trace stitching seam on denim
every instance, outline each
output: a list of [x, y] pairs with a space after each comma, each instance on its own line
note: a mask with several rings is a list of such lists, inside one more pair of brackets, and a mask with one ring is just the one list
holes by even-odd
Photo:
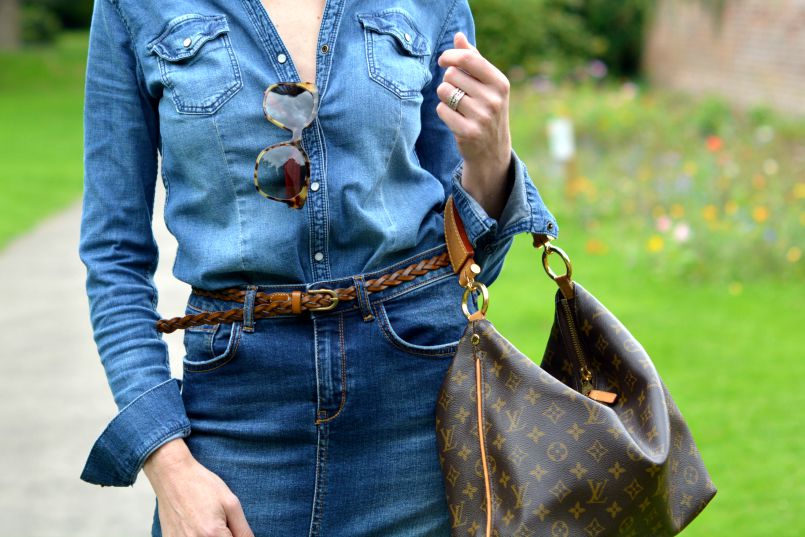
[[425, 356], [441, 356], [454, 355], [457, 349], [460, 339], [454, 342], [438, 345], [433, 349], [419, 349], [411, 346], [415, 344], [405, 342], [401, 337], [394, 332], [390, 324], [382, 304], [379, 304], [378, 313], [378, 322], [381, 332], [387, 341], [388, 341], [395, 347], [409, 353]]
[[183, 362], [183, 369], [188, 372], [195, 373], [200, 373], [214, 370], [230, 362], [236, 355], [242, 335], [242, 327], [239, 322], [234, 322], [231, 330], [237, 330], [237, 334], [235, 335], [235, 339], [231, 344], [231, 352], [225, 352], [224, 357], [220, 358], [223, 362], [219, 363], [215, 362], [216, 366], [206, 369], [194, 369], [195, 366], [191, 363]]
[[311, 515], [311, 521], [309, 537], [318, 537], [321, 523], [321, 514], [323, 510], [323, 501], [322, 497], [326, 481], [326, 472], [327, 452], [329, 436], [327, 424], [322, 427], [317, 427], [316, 469], [314, 487], [314, 496]]
[[346, 363], [346, 358], [344, 336], [344, 326], [343, 315], [340, 315], [339, 320], [339, 334], [341, 346], [341, 400], [338, 408], [333, 415], [322, 419], [317, 418], [316, 425], [330, 421], [340, 414], [345, 404], [347, 395]]

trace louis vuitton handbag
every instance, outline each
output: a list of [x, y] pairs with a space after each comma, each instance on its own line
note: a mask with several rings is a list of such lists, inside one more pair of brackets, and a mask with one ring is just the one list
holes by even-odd
[[[548, 275], [558, 284], [553, 325], [540, 366], [508, 342], [485, 317], [489, 296], [484, 284], [473, 280], [480, 272], [451, 196], [445, 208], [445, 233], [451, 264], [465, 290], [461, 305], [469, 321], [443, 383], [436, 407], [437, 442], [454, 537], [660, 537], [676, 535], [710, 502], [716, 491], [687, 426], [645, 350], [613, 314], [577, 282], [571, 280], [572, 267], [567, 255], [544, 235], [534, 234], [534, 247], [544, 246], [542, 261]], [[548, 255], [556, 252], [565, 263], [566, 273], [558, 277], [549, 266]], [[480, 293], [481, 306], [471, 314], [466, 301], [473, 291]]]

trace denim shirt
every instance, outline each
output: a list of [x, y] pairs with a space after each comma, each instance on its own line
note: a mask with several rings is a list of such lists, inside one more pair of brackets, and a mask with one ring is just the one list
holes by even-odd
[[475, 43], [474, 24], [467, 0], [327, 0], [318, 37], [315, 81], [321, 94], [318, 118], [303, 131], [302, 144], [311, 161], [311, 188], [302, 211], [258, 195], [253, 184], [254, 161], [262, 148], [291, 138], [291, 134], [266, 120], [262, 108], [263, 91], [275, 81], [300, 81], [291, 58], [260, 0], [203, 0], [167, 2], [152, 0], [96, 0], [90, 33], [85, 96], [85, 178], [79, 254], [87, 269], [86, 286], [95, 341], [118, 412], [93, 444], [80, 479], [104, 486], [132, 486], [148, 454], [169, 440], [191, 434], [181, 395], [181, 380], [171, 377], [167, 346], [155, 328], [157, 291], [152, 280], [159, 256], [151, 227], [159, 155], [167, 196], [164, 214], [167, 227], [179, 242], [173, 276], [193, 286], [208, 289], [255, 284], [303, 284], [366, 272], [391, 264], [444, 242], [442, 210], [451, 193], [483, 272], [477, 279], [489, 285], [497, 278], [515, 233], [536, 232], [555, 238], [559, 229], [514, 149], [509, 174], [510, 192], [499, 220], [492, 219], [461, 185], [462, 160], [453, 134], [435, 112], [444, 71], [436, 62], [442, 51], [453, 47], [453, 33], [462, 31]]

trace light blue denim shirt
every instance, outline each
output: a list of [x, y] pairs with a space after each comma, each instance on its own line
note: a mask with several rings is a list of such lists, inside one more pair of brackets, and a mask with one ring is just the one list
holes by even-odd
[[253, 173], [256, 156], [266, 146], [290, 139], [290, 133], [265, 120], [262, 108], [263, 91], [275, 81], [300, 81], [291, 58], [260, 0], [171, 2], [151, 0], [96, 0], [90, 34], [85, 97], [85, 178], [79, 254], [88, 271], [86, 282], [95, 342], [119, 411], [95, 442], [80, 479], [105, 486], [131, 486], [149, 453], [169, 440], [190, 435], [190, 425], [180, 395], [181, 380], [171, 377], [166, 344], [155, 327], [157, 294], [153, 280], [158, 254], [151, 227], [158, 155], [162, 158], [161, 174], [167, 193], [164, 220], [179, 244], [173, 275], [194, 287], [213, 289], [250, 284], [305, 284], [382, 268], [443, 242], [443, 208], [448, 195], [452, 194], [483, 272], [477, 279], [489, 285], [497, 278], [515, 233], [534, 232], [556, 237], [559, 229], [516, 153], [512, 150], [511, 191], [499, 220], [492, 219], [461, 185], [462, 160], [452, 133], [436, 114], [437, 88], [445, 72], [436, 62], [441, 52], [453, 47], [453, 34], [460, 30], [475, 44], [474, 22], [467, 0], [327, 0], [318, 39], [316, 73], [321, 105], [316, 121], [303, 131], [302, 144], [311, 161], [311, 189], [302, 211], [262, 197], [254, 190]]

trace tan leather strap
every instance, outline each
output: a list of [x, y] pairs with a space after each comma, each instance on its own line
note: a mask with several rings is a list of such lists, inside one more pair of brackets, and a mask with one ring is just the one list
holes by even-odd
[[301, 313], [301, 299], [302, 295], [301, 291], [296, 290], [291, 292], [291, 298], [292, 296], [291, 305], [292, 303], [291, 309], [292, 313], [297, 314]]
[[459, 275], [459, 282], [461, 286], [466, 286], [468, 282], [473, 276], [469, 269], [471, 265], [475, 263], [473, 256], [475, 251], [468, 238], [462, 221], [456, 209], [451, 195], [447, 200], [444, 213], [445, 238], [452, 267], [455, 273]]
[[[469, 240], [462, 220], [455, 206], [452, 195], [450, 195], [446, 203], [444, 214], [444, 232], [451, 264], [454, 272], [459, 275], [459, 283], [464, 287], [473, 276], [470, 270], [470, 265], [475, 264], [474, 255], [474, 249]], [[533, 243], [534, 248], [539, 248], [554, 238], [548, 235], [536, 233], [532, 233]]]

